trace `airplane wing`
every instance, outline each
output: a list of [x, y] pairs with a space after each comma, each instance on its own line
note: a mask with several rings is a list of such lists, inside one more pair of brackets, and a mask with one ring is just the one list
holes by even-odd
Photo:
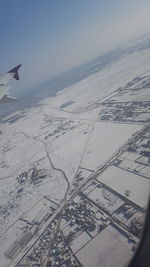
[[0, 104], [3, 104], [13, 102], [17, 100], [16, 98], [10, 96], [4, 95], [0, 100]]
[[7, 95], [11, 87], [6, 85], [0, 85], [0, 99], [5, 95]]
[[0, 75], [0, 104], [2, 103], [6, 103], [10, 102], [15, 101], [15, 98], [13, 97], [7, 96], [7, 94], [9, 90], [12, 87], [8, 86], [7, 87], [7, 83], [13, 78], [17, 80], [19, 80], [19, 78], [18, 71], [21, 66], [22, 65], [20, 65], [16, 66], [16, 67], [12, 69], [8, 72], [4, 74]]
[[12, 77], [13, 79], [13, 74], [9, 73], [4, 74], [0, 75], [0, 85], [4, 85], [8, 83], [11, 79]]

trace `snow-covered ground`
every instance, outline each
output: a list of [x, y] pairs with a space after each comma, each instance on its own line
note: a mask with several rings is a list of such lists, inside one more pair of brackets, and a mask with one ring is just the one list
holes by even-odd
[[88, 197], [96, 203], [97, 203], [97, 205], [105, 210], [110, 214], [111, 214], [121, 206], [124, 202], [124, 201], [116, 196], [112, 193], [108, 191], [104, 188], [103, 187], [99, 188], [97, 187], [91, 191], [88, 195]]
[[145, 50], [147, 51], [138, 52], [131, 55], [125, 56], [118, 61], [114, 63], [103, 69], [97, 73], [92, 75], [80, 82], [67, 88], [60, 92], [52, 99], [50, 98], [45, 101], [53, 107], [58, 108], [62, 105], [71, 101], [74, 101], [74, 103], [65, 108], [65, 110], [76, 113], [84, 111], [94, 103], [100, 101], [111, 92], [124, 85], [130, 81], [138, 75], [140, 75], [149, 70], [150, 66], [150, 50]]
[[133, 134], [141, 128], [141, 126], [137, 125], [116, 124], [110, 123], [97, 122], [94, 128], [90, 139], [86, 149], [85, 155], [82, 161], [81, 166], [85, 168], [88, 168], [94, 170], [96, 169], [107, 160], [111, 156], [112, 156], [115, 151], [129, 139], [132, 135]]
[[[41, 101], [40, 105], [24, 111], [23, 116], [19, 116], [19, 112], [4, 119], [0, 126], [0, 212], [0, 232], [2, 234], [17, 221], [20, 216], [31, 209], [42, 197], [48, 197], [54, 200], [58, 203], [62, 202], [73, 183], [73, 181], [80, 168], [90, 169], [94, 171], [102, 164], [109, 159], [118, 148], [122, 145], [137, 131], [143, 126], [136, 125], [119, 124], [97, 122], [99, 111], [98, 102], [102, 102], [104, 98], [119, 87], [124, 85], [137, 76], [150, 69], [150, 54], [148, 50], [123, 57], [118, 61], [108, 66], [97, 73], [92, 75], [78, 83], [69, 87], [58, 93], [54, 97], [50, 97], [45, 100]], [[124, 175], [120, 184], [120, 176], [112, 179], [108, 178], [108, 185], [123, 194], [127, 188], [131, 191], [130, 198], [140, 205], [144, 206], [146, 200], [142, 197], [142, 193], [145, 197], [145, 187], [148, 188], [143, 178], [140, 181], [134, 194], [135, 184], [131, 183], [130, 178], [131, 176], [127, 174], [128, 183], [125, 183]], [[86, 178], [89, 175], [85, 173]]]
[[79, 260], [83, 265], [83, 266], [90, 267], [95, 267], [99, 266], [104, 267], [109, 267], [107, 266], [115, 267], [126, 266], [125, 264], [131, 259], [132, 255], [131, 248], [130, 250], [130, 245], [125, 237], [114, 228], [115, 227], [109, 226], [99, 234], [80, 250], [76, 253], [76, 255]]
[[91, 238], [90, 237], [86, 232], [82, 232], [75, 240], [74, 239], [71, 245], [71, 248], [74, 253], [75, 253], [83, 247]]
[[[20, 219], [13, 223], [11, 227], [1, 236], [0, 249], [0, 262], [1, 266], [7, 266], [11, 261], [14, 256], [13, 254], [15, 254], [15, 248], [14, 250], [12, 249], [12, 257], [9, 258], [5, 256], [11, 249], [13, 247], [17, 247], [17, 240], [19, 241], [23, 235], [27, 230], [32, 232], [37, 228], [38, 230], [38, 225], [42, 224], [42, 219], [48, 214], [49, 216], [51, 209], [51, 207], [56, 208], [56, 205], [44, 198], [42, 198], [34, 205], [32, 209], [31, 209], [25, 213], [23, 215]], [[35, 225], [33, 224], [36, 223]]]
[[128, 91], [128, 92], [121, 95], [119, 95], [119, 94], [111, 98], [110, 101], [123, 102], [134, 102], [138, 101], [136, 102], [143, 101], [150, 101], [150, 88], [144, 88], [137, 92], [135, 91], [136, 92], [131, 91], [133, 92]]
[[[150, 184], [149, 179], [140, 176], [140, 175], [129, 172], [113, 166], [111, 167], [110, 167], [97, 178], [97, 179], [113, 189], [119, 193], [123, 195], [140, 206], [146, 208], [150, 190]], [[127, 195], [126, 192], [130, 192]]]

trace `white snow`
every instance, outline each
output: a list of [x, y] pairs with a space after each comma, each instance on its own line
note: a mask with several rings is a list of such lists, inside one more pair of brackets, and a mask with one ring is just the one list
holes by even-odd
[[74, 253], [75, 253], [80, 249], [91, 239], [89, 235], [85, 232], [83, 232], [74, 240], [73, 241], [71, 245], [71, 248]]
[[89, 243], [76, 253], [76, 255], [79, 260], [84, 267], [99, 267], [97, 266], [106, 267], [123, 267], [130, 260], [132, 256], [132, 252], [130, 246], [125, 237], [111, 226], [109, 226], [99, 234], [89, 242]]
[[[125, 170], [113, 166], [111, 167], [110, 167], [100, 175], [99, 175], [97, 179], [105, 184], [111, 188], [137, 204], [142, 207], [146, 207], [149, 195], [150, 189], [150, 180], [142, 177], [137, 174], [129, 172]], [[129, 196], [126, 196], [126, 191], [130, 191]]]
[[115, 151], [129, 139], [132, 135], [133, 134], [141, 128], [141, 126], [137, 125], [116, 124], [108, 123], [97, 122], [92, 133], [89, 143], [87, 147], [85, 155], [81, 165], [82, 167], [87, 168], [94, 170], [95, 170], [102, 164], [112, 156]]
[[[97, 73], [92, 75], [78, 83], [65, 89], [54, 96], [42, 101], [40, 106], [37, 106], [23, 112], [12, 114], [9, 118], [5, 118], [0, 126], [0, 187], [0, 203], [4, 213], [0, 221], [0, 230], [2, 234], [8, 230], [7, 243], [11, 235], [9, 229], [13, 231], [13, 224], [24, 214], [28, 211], [42, 198], [46, 196], [55, 200], [59, 203], [63, 200], [68, 186], [62, 171], [64, 171], [68, 180], [68, 184], [72, 184], [75, 175], [80, 167], [95, 170], [112, 156], [115, 151], [129, 139], [142, 126], [133, 125], [96, 122], [99, 108], [95, 103], [102, 102], [109, 93], [126, 84], [138, 75], [140, 75], [150, 68], [150, 55], [149, 50], [126, 56]], [[132, 183], [130, 178], [132, 174], [127, 173], [127, 178], [128, 184], [124, 182], [125, 178], [123, 176], [120, 184], [120, 178], [114, 177], [111, 182], [109, 176], [107, 183], [123, 194], [127, 188], [131, 191], [130, 198], [141, 205], [145, 206], [145, 199], [141, 192], [145, 187], [148, 180], [141, 178], [134, 178]], [[45, 172], [46, 176], [43, 180], [36, 184], [32, 183], [28, 181], [22, 184], [17, 181], [17, 176], [23, 172], [27, 172], [35, 166]], [[73, 101], [71, 105], [69, 105], [62, 109], [60, 105]], [[142, 171], [146, 174], [149, 170], [149, 166]], [[135, 193], [133, 190], [135, 186], [135, 179], [137, 182]], [[9, 120], [13, 120], [13, 116], [15, 121], [9, 124]], [[82, 173], [87, 177], [88, 171]], [[53, 166], [58, 169], [60, 170], [53, 170]], [[39, 212], [43, 208], [39, 207]], [[21, 189], [21, 193], [17, 193]], [[15, 119], [17, 115], [18, 120]]]
[[94, 202], [98, 204], [98, 206], [104, 209], [111, 214], [119, 208], [124, 202], [124, 201], [116, 196], [115, 195], [104, 188], [103, 187], [99, 188], [97, 187], [91, 191], [88, 195], [88, 197], [94, 201]]
[[[75, 103], [65, 108], [65, 110], [73, 112], [82, 112], [87, 110], [87, 107], [91, 106], [92, 104], [101, 100], [107, 95], [111, 92], [124, 85], [130, 81], [137, 76], [147, 71], [150, 67], [150, 50], [147, 50], [123, 57], [118, 61], [114, 63], [103, 69], [97, 73], [92, 75], [78, 83], [67, 88], [57, 94], [54, 98], [50, 98], [46, 100], [46, 103], [50, 104], [52, 107], [59, 108], [63, 104], [67, 102], [74, 101]], [[45, 99], [44, 102], [45, 103]]]
[[125, 93], [121, 94], [119, 93], [115, 96], [109, 99], [109, 101], [122, 102], [128, 102], [145, 101], [150, 101], [150, 88], [146, 88], [144, 89], [139, 90], [141, 91], [135, 92], [137, 91], [133, 92], [134, 91], [130, 92], [130, 90]]

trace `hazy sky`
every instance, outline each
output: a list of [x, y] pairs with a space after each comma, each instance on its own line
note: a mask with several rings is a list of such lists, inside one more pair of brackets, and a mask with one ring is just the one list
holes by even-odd
[[20, 88], [20, 90], [28, 90], [58, 73], [68, 69], [74, 66], [87, 61], [92, 58], [114, 48], [122, 43], [134, 38], [149, 31], [150, 31], [150, 0], [57, 0], [0, 0], [0, 35], [1, 39], [0, 50], [0, 73], [4, 72], [16, 65], [21, 63], [23, 65], [20, 72], [21, 78], [20, 82], [13, 82], [13, 87]]

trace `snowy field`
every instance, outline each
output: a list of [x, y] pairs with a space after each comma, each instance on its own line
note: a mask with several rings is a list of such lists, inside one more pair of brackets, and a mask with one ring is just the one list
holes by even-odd
[[22, 229], [21, 229], [24, 225], [24, 223], [20, 221], [18, 221], [14, 223], [11, 228], [8, 229], [7, 234], [6, 234], [1, 237], [0, 248], [0, 263], [2, 267], [5, 266], [9, 266], [10, 262], [11, 264], [11, 259], [7, 258], [5, 255], [6, 252], [13, 243], [22, 233]]
[[48, 197], [53, 200], [59, 203], [64, 197], [65, 191], [66, 193], [67, 186], [65, 181], [59, 173], [55, 171], [50, 174], [53, 176], [45, 178], [41, 183], [33, 184], [29, 184], [19, 185], [15, 178], [7, 179], [0, 181], [1, 185], [0, 192], [1, 205], [0, 228], [0, 235], [2, 235], [16, 220], [20, 218], [22, 214], [23, 214], [29, 210], [43, 197]]
[[132, 253], [130, 245], [125, 237], [117, 231], [114, 227], [110, 226], [109, 226], [99, 234], [91, 241], [79, 251], [75, 254], [81, 263], [84, 267], [95, 267], [99, 266], [104, 267], [123, 267], [131, 259], [132, 255]]
[[[91, 107], [92, 104], [101, 100], [110, 93], [118, 88], [123, 86], [127, 83], [133, 79], [138, 75], [140, 75], [149, 70], [150, 66], [150, 50], [139, 52], [134, 54], [122, 57], [121, 59], [95, 74], [92, 75], [78, 83], [67, 88], [57, 94], [54, 98], [50, 98], [46, 100], [46, 103], [50, 104], [53, 107], [58, 108], [64, 104], [73, 101], [74, 103], [65, 108], [65, 110], [76, 113], [80, 113], [87, 110], [88, 107]], [[45, 99], [44, 102], [45, 103]]]
[[138, 91], [134, 91], [136, 92], [130, 91], [132, 92], [128, 91], [126, 92], [128, 93], [118, 94], [115, 96], [109, 99], [110, 102], [137, 102], [146, 101], [150, 101], [150, 88], [145, 88]]
[[[122, 169], [113, 166], [111, 167], [110, 167], [100, 175], [99, 175], [97, 179], [124, 196], [137, 204], [143, 208], [144, 206], [146, 209], [150, 188], [150, 180], [146, 178], [142, 177], [137, 174], [132, 173]], [[129, 191], [129, 195], [124, 194]]]
[[91, 238], [90, 237], [86, 232], [82, 232], [75, 240], [74, 239], [71, 245], [71, 248], [74, 253], [75, 253], [83, 247]]
[[[19, 112], [11, 115], [4, 119], [0, 126], [0, 203], [1, 207], [0, 214], [0, 233], [2, 234], [8, 230], [22, 215], [28, 211], [43, 197], [47, 197], [61, 204], [63, 200], [71, 190], [74, 179], [80, 168], [95, 170], [112, 156], [118, 148], [124, 144], [132, 135], [142, 127], [138, 125], [118, 124], [97, 122], [99, 111], [98, 102], [102, 102], [108, 95], [119, 87], [124, 85], [139, 75], [150, 69], [150, 55], [149, 50], [122, 57], [121, 59], [76, 84], [66, 88], [54, 96], [40, 102], [40, 105], [24, 111], [20, 118]], [[126, 190], [131, 190], [129, 198], [143, 207], [146, 202], [145, 195], [142, 191], [147, 187], [147, 180], [142, 178], [143, 177], [131, 179], [132, 174], [126, 174], [126, 181], [123, 173], [116, 177], [116, 170], [113, 175], [108, 177], [102, 181], [124, 195]], [[85, 170], [83, 173], [85, 179], [90, 172]], [[107, 173], [107, 170], [100, 178]], [[39, 206], [39, 213], [42, 208]], [[135, 181], [137, 182], [136, 188]]]
[[110, 214], [111, 214], [117, 210], [118, 208], [124, 204], [124, 201], [110, 192], [104, 188], [103, 187], [99, 188], [97, 187], [91, 191], [88, 195], [88, 198], [95, 202], [101, 208], [105, 210]]
[[12, 225], [8, 230], [8, 231], [1, 236], [0, 249], [0, 261], [2, 265], [0, 266], [7, 266], [11, 261], [12, 260], [7, 257], [5, 257], [5, 254], [9, 251], [11, 251], [11, 246], [12, 248], [14, 243], [15, 245], [16, 240], [19, 240], [24, 233], [25, 229], [31, 231], [32, 231], [42, 223], [42, 219], [46, 214], [50, 214], [51, 207], [52, 207], [56, 208], [56, 205], [46, 199], [43, 198], [38, 201], [33, 207], [33, 208], [28, 211], [18, 220], [12, 224]]
[[102, 164], [111, 156], [112, 156], [115, 151], [129, 139], [132, 135], [133, 134], [141, 128], [141, 126], [135, 125], [117, 124], [100, 122], [96, 123], [90, 139], [86, 150], [85, 155], [81, 164], [82, 167], [87, 168], [94, 170], [95, 170]]

